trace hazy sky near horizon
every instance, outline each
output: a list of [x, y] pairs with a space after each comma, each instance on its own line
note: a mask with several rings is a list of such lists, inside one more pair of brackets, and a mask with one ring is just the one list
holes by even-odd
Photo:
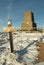
[[2, 28], [7, 26], [7, 23], [8, 19], [11, 19], [13, 24], [16, 28], [20, 28], [21, 26], [22, 21], [23, 23], [24, 17], [24, 12], [28, 11], [32, 11], [34, 14], [35, 22], [36, 22], [38, 27], [44, 27], [44, 0], [0, 0], [0, 30], [1, 32]]

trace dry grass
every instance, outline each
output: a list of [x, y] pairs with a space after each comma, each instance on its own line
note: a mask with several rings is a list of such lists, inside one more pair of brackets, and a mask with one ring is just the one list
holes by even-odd
[[38, 49], [39, 53], [38, 58], [38, 62], [40, 62], [44, 61], [44, 43], [39, 43], [37, 45], [41, 48]]

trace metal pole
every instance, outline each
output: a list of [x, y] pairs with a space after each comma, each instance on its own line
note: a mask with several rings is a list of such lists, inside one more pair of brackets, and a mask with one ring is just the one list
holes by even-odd
[[10, 44], [11, 51], [13, 54], [14, 49], [13, 48], [13, 43], [12, 32], [9, 32]]

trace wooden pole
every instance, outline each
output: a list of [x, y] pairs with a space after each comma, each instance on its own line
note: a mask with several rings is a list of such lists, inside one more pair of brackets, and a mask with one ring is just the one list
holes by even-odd
[[12, 32], [9, 32], [10, 44], [11, 53], [13, 53], [14, 49], [13, 48], [13, 43]]
[[[12, 32], [10, 30], [9, 34], [10, 42], [10, 46], [11, 52], [12, 54], [14, 50], [13, 47], [13, 41]], [[12, 27], [12, 22], [9, 18], [8, 23], [8, 27]]]
[[8, 27], [4, 28], [4, 29], [5, 32], [9, 32], [10, 43], [10, 47], [12, 54], [14, 50], [13, 45], [13, 41], [12, 32], [14, 31], [14, 27], [12, 27], [12, 22], [9, 18], [8, 23]]

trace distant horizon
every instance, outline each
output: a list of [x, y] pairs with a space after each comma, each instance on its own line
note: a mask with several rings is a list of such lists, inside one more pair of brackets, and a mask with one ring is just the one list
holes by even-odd
[[21, 25], [24, 20], [24, 13], [28, 11], [32, 11], [34, 14], [35, 23], [37, 24], [37, 27], [44, 27], [44, 0], [35, 0], [37, 1], [33, 0], [0, 0], [0, 32], [3, 31], [4, 26], [5, 27], [7, 27], [8, 18], [9, 19], [13, 20], [12, 21], [13, 26], [17, 29], [20, 29], [21, 27]]

